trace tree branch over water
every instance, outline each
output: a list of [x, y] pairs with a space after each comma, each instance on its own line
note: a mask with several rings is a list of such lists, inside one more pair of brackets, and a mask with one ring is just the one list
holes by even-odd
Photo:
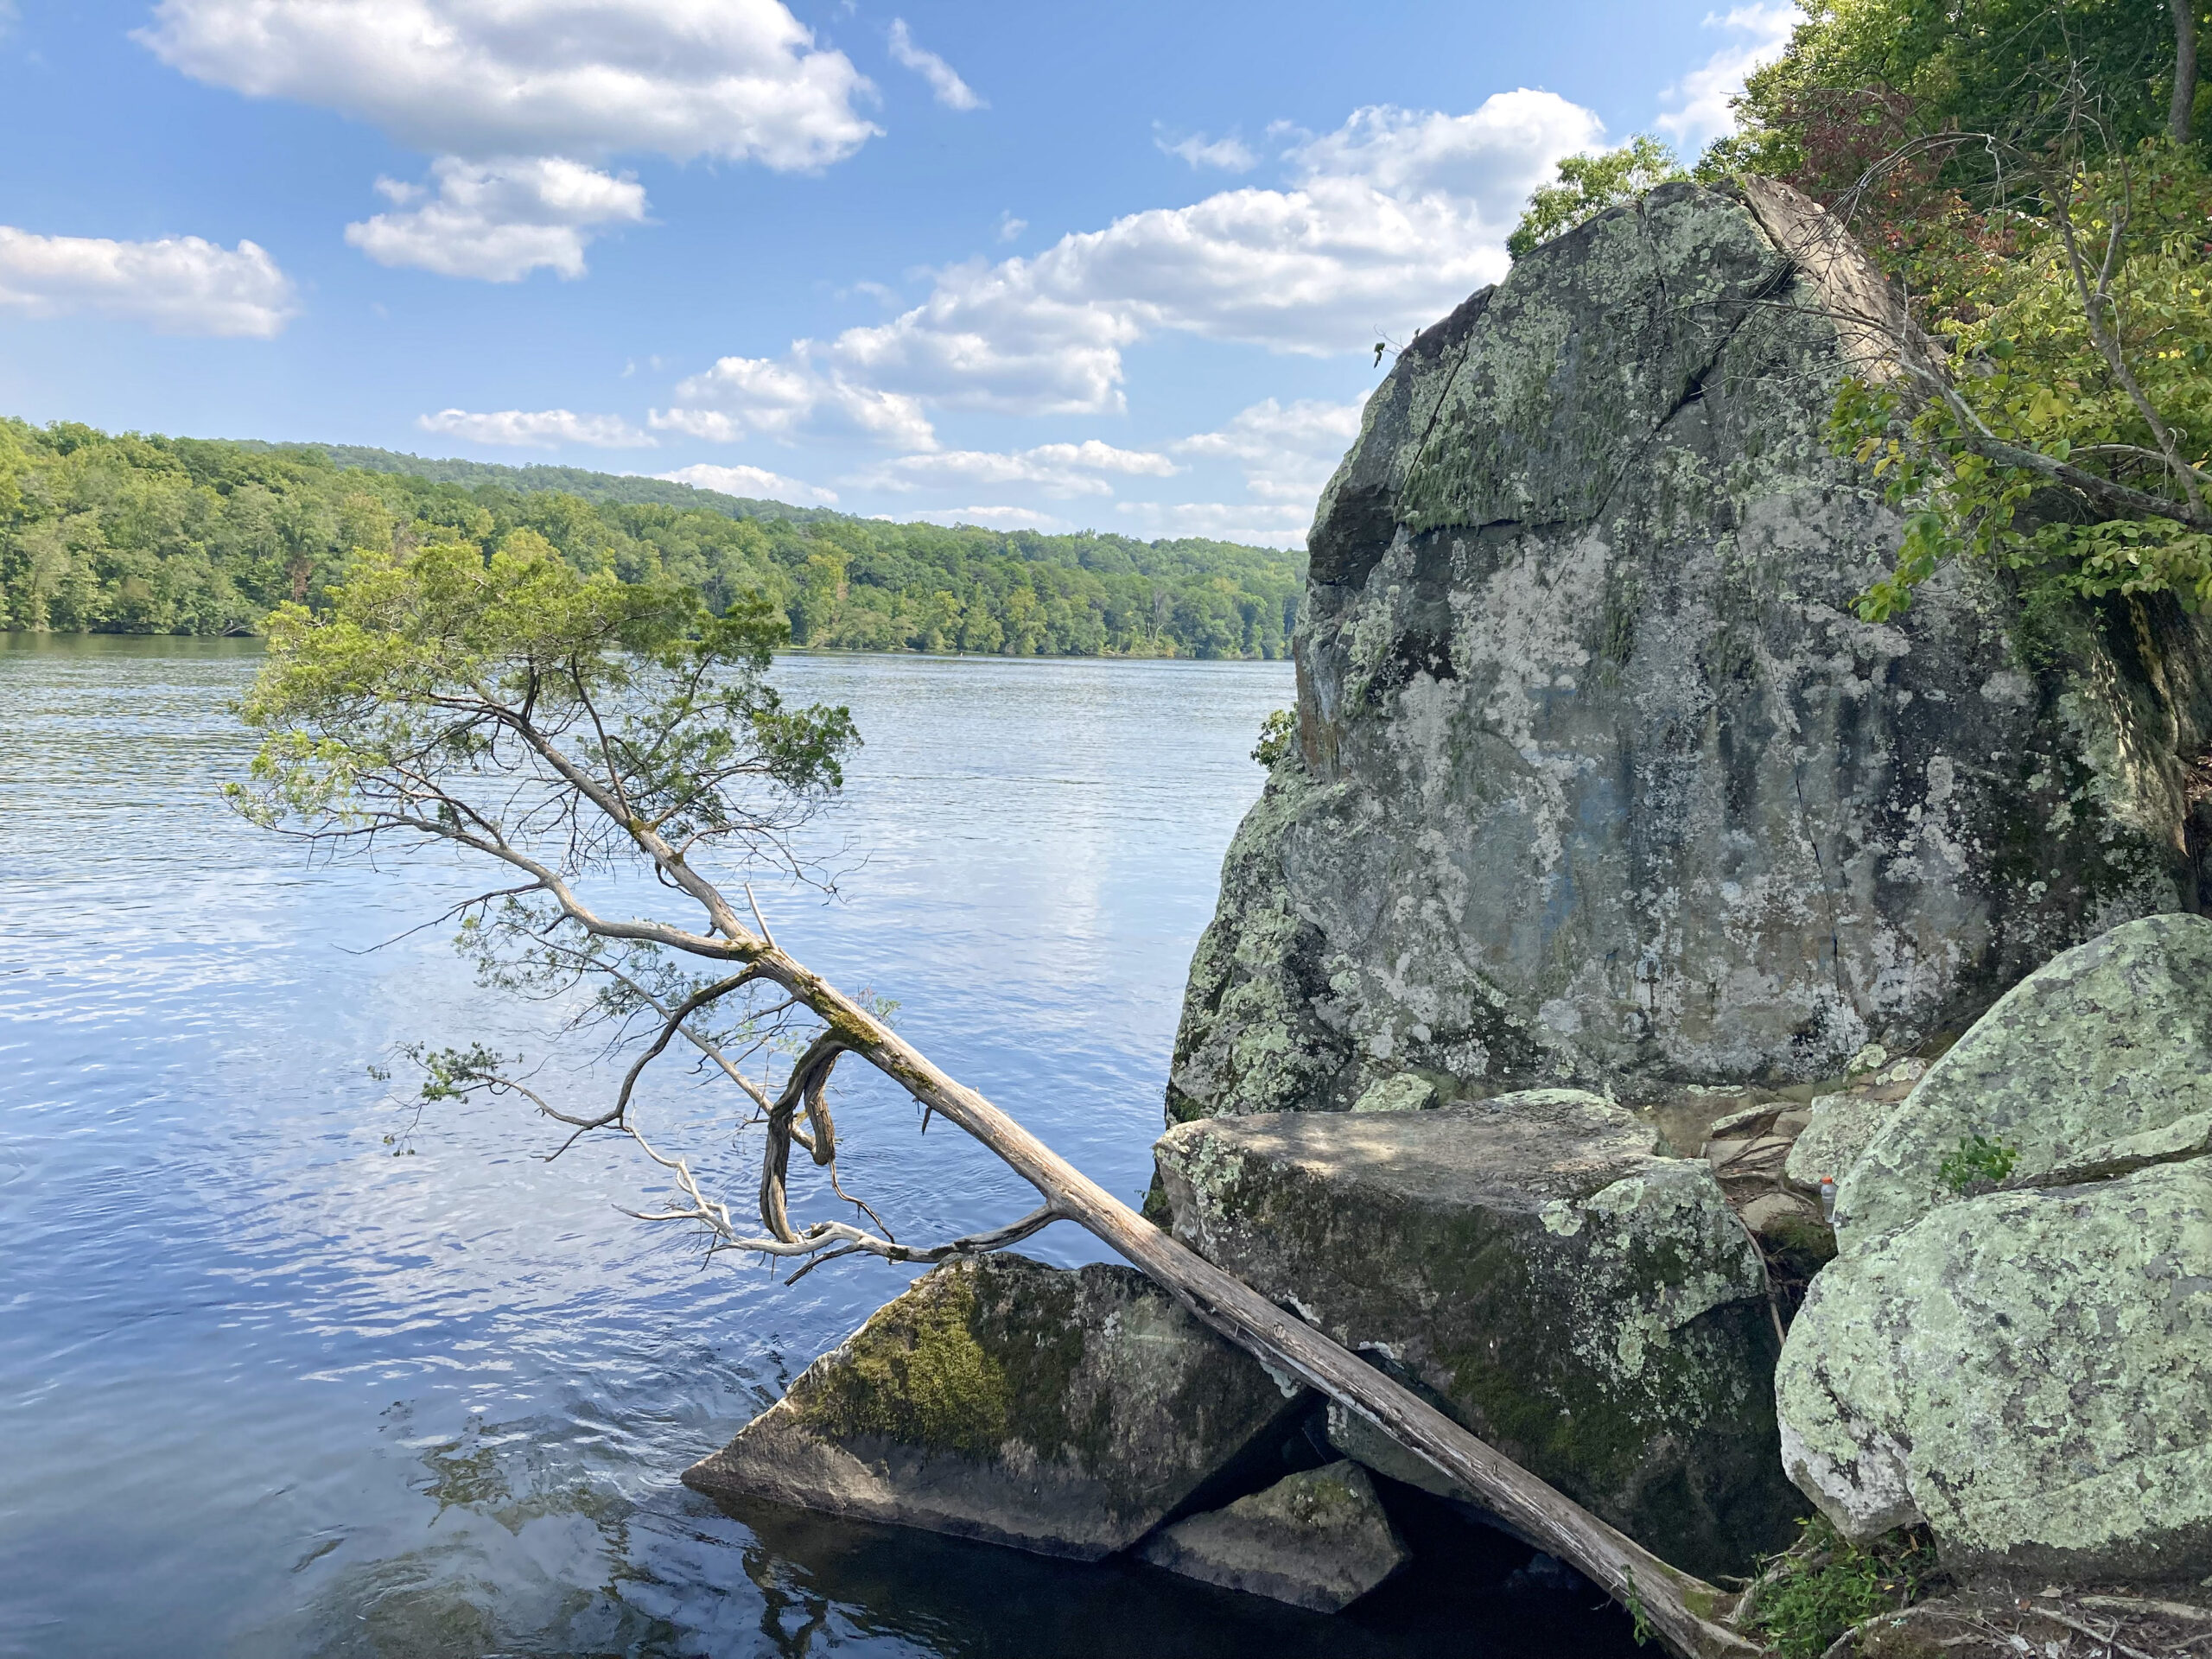
[[[811, 1267], [856, 1253], [918, 1263], [1007, 1247], [1061, 1219], [1075, 1221], [1132, 1262], [1223, 1336], [1362, 1414], [1503, 1518], [1606, 1587], [1681, 1653], [1718, 1656], [1756, 1650], [1717, 1620], [1728, 1599], [1662, 1560], [1471, 1436], [1428, 1403], [1166, 1236], [1058, 1156], [1011, 1116], [937, 1067], [890, 1027], [880, 1005], [836, 988], [778, 945], [745, 883], [748, 922], [702, 864], [804, 874], [791, 837], [837, 789], [857, 734], [844, 709], [786, 709], [765, 677], [784, 626], [764, 601], [741, 601], [716, 618], [687, 588], [582, 578], [552, 554], [445, 545], [365, 559], [320, 616], [288, 606], [271, 618], [270, 660], [240, 710], [264, 739], [251, 778], [232, 798], [257, 823], [339, 847], [448, 847], [512, 868], [529, 881], [470, 906], [461, 941], [488, 985], [543, 1000], [593, 992], [569, 1027], [604, 1031], [609, 1052], [631, 1056], [615, 1098], [600, 1109], [573, 1110], [488, 1050], [420, 1052], [425, 1100], [514, 1096], [579, 1136], [625, 1135], [672, 1180], [675, 1196], [639, 1219], [701, 1229], [710, 1254], [736, 1251]], [[1037, 1190], [1041, 1204], [1012, 1223], [930, 1245], [906, 1243], [840, 1181], [829, 1084], [849, 1055], [985, 1146]], [[745, 1116], [766, 1131], [753, 1217], [708, 1192], [686, 1158], [649, 1140], [637, 1122], [639, 1084], [679, 1040], [737, 1087]], [[867, 1222], [791, 1216], [787, 1173], [795, 1144]], [[679, 919], [620, 915], [587, 891], [646, 873], [676, 901]]]

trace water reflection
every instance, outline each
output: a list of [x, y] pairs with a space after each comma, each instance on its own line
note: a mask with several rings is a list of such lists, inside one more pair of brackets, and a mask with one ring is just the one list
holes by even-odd
[[[753, 1268], [717, 1264], [616, 1214], [658, 1189], [620, 1148], [587, 1147], [550, 1166], [528, 1122], [499, 1107], [433, 1113], [393, 1158], [397, 1116], [363, 1069], [403, 1039], [537, 1044], [530, 1015], [483, 995], [436, 936], [391, 940], [465, 890], [466, 871], [434, 859], [386, 871], [314, 864], [231, 818], [215, 794], [247, 754], [226, 709], [256, 664], [250, 642], [0, 639], [0, 1654], [217, 1656], [880, 1655], [1601, 1652], [1619, 1645], [1617, 1621], [1546, 1628], [1473, 1567], [1446, 1629], [1389, 1614], [1389, 1592], [1348, 1619], [1320, 1622], [1135, 1569], [1075, 1567], [909, 1535], [714, 1510], [674, 1479], [906, 1280], [885, 1263], [845, 1263], [790, 1287]], [[780, 896], [778, 935], [823, 972], [899, 999], [901, 1030], [1116, 1192], [1141, 1191], [1185, 967], [1211, 906], [1222, 850], [1260, 779], [1245, 756], [1262, 714], [1289, 697], [1282, 664], [1010, 664], [817, 657], [779, 668], [791, 695], [850, 703], [868, 741], [827, 832], [867, 851], [836, 904]], [[910, 1103], [859, 1086], [840, 1105], [849, 1181], [914, 1234], [946, 1236], [1029, 1207], [1021, 1184], [955, 1135], [915, 1138]], [[1033, 1242], [1048, 1260], [1092, 1260], [1096, 1248], [1065, 1227]], [[708, 1106], [677, 1087], [650, 1105], [672, 1129]], [[741, 1169], [725, 1134], [707, 1159]]]

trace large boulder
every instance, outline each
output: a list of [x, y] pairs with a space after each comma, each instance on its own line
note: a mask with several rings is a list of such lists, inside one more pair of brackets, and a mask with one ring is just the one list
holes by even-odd
[[1147, 1540], [1137, 1550], [1138, 1559], [1201, 1581], [1324, 1612], [1337, 1612], [1384, 1582], [1411, 1560], [1410, 1552], [1384, 1511], [1367, 1474], [1357, 1462], [1343, 1461], [1289, 1475], [1272, 1486], [1224, 1507], [1175, 1522]]
[[2075, 1186], [1994, 1192], [1939, 1205], [1912, 1224], [1853, 1250], [1818, 1276], [1791, 1330], [1777, 1382], [1784, 1458], [1791, 1476], [1848, 1536], [1865, 1538], [1894, 1526], [1926, 1522], [1955, 1573], [1999, 1570], [2069, 1579], [2202, 1580], [2212, 1569], [2212, 1165], [2201, 1159]]
[[1755, 1554], [1783, 1542], [1802, 1504], [1780, 1473], [1770, 1379], [1777, 1344], [1759, 1258], [1705, 1162], [1656, 1156], [1654, 1130], [1623, 1109], [1588, 1094], [1549, 1090], [1434, 1110], [1358, 1114], [1276, 1114], [1192, 1122], [1169, 1131], [1155, 1152], [1177, 1238], [1430, 1396], [1484, 1440], [1677, 1564], [1700, 1574], [1746, 1571]]
[[2128, 924], [2059, 956], [2013, 988], [1923, 1077], [1902, 1105], [1891, 1111], [1838, 1186], [1835, 1222], [1840, 1246], [1847, 1251], [1962, 1198], [1971, 1184], [1944, 1166], [1975, 1135], [2009, 1160], [2008, 1185], [2061, 1185], [2091, 1180], [2212, 1151], [2212, 918], [2167, 914]]
[[1255, 1443], [1272, 1452], [1297, 1405], [1253, 1359], [1223, 1341], [1136, 1272], [1111, 1265], [1065, 1270], [1004, 1254], [949, 1262], [931, 1271], [795, 1380], [784, 1398], [683, 1477], [688, 1484], [718, 1498], [760, 1499], [868, 1521], [910, 1526], [1077, 1559], [1097, 1559], [1134, 1545]]
[[1901, 1053], [1967, 1026], [2036, 963], [2120, 921], [2196, 906], [2190, 771], [2212, 731], [2207, 629], [2164, 601], [2078, 608], [1967, 561], [1946, 566], [1891, 622], [1859, 621], [1851, 603], [1894, 554], [1901, 526], [1868, 471], [1831, 452], [1823, 432], [1837, 380], [1853, 367], [1879, 373], [1853, 319], [1883, 305], [1881, 282], [1815, 207], [1781, 187], [1751, 180], [1733, 192], [1671, 184], [1560, 237], [1412, 341], [1367, 405], [1360, 436], [1322, 496], [1310, 538], [1309, 618], [1296, 639], [1299, 735], [1229, 849], [1218, 911], [1195, 954], [1168, 1090], [1169, 1118], [1351, 1106], [1382, 1077], [1419, 1076], [1445, 1101], [1573, 1082], [1643, 1103], [1686, 1083], [1804, 1083], [1834, 1076], [1870, 1040]]

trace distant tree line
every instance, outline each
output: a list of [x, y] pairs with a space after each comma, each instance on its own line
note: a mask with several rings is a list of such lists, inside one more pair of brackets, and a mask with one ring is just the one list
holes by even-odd
[[734, 499], [717, 508], [585, 498], [572, 489], [519, 488], [514, 480], [470, 483], [340, 465], [326, 450], [103, 433], [84, 425], [0, 420], [0, 626], [9, 630], [245, 635], [285, 599], [315, 606], [358, 551], [463, 543], [489, 552], [549, 546], [576, 569], [632, 582], [668, 576], [693, 587], [718, 612], [743, 593], [759, 592], [787, 616], [796, 644], [875, 651], [1261, 658], [1282, 656], [1302, 596], [1306, 560], [1298, 553], [1198, 539], [1144, 542], [1108, 534], [1057, 535], [875, 521]]

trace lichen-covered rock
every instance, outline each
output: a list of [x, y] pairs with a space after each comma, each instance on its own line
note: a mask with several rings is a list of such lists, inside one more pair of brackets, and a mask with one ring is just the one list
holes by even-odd
[[2200, 1159], [2081, 1186], [1995, 1192], [1941, 1206], [1912, 1224], [1848, 1253], [1818, 1277], [1790, 1332], [1776, 1383], [1785, 1460], [1792, 1477], [1851, 1537], [1925, 1520], [1954, 1571], [2001, 1569], [2063, 1579], [2201, 1579], [2212, 1571], [2212, 1163]]
[[2212, 733], [2206, 629], [2163, 601], [2106, 614], [2023, 599], [2005, 580], [1969, 562], [1946, 567], [1892, 622], [1860, 622], [1850, 605], [1896, 550], [1900, 524], [1867, 473], [1830, 452], [1822, 433], [1844, 358], [1836, 326], [1881, 286], [1847, 248], [1817, 259], [1802, 245], [1820, 211], [1780, 187], [1749, 181], [1737, 194], [1672, 184], [1559, 238], [1414, 340], [1366, 406], [1362, 434], [1322, 497], [1310, 539], [1309, 619], [1296, 639], [1300, 734], [1227, 853], [1218, 912], [1195, 953], [1168, 1090], [1169, 1118], [1351, 1106], [1378, 1077], [1417, 1071], [1455, 1099], [1556, 1083], [1602, 1084], [1636, 1103], [1688, 1083], [1804, 1083], [1837, 1075], [1872, 1040], [1900, 1053], [1966, 1026], [2037, 963], [2124, 919], [2194, 906], [2188, 770]]
[[1004, 1253], [940, 1265], [800, 1376], [783, 1399], [684, 1475], [685, 1483], [714, 1497], [761, 1499], [878, 1522], [911, 1526], [1063, 1556], [1095, 1560], [1133, 1545], [1262, 1435], [1279, 1431], [1295, 1406], [1254, 1360], [1209, 1332], [1138, 1273], [1105, 1264], [1065, 1270]]
[[2212, 921], [2196, 915], [2164, 915], [2130, 923], [2057, 957], [2014, 988], [1924, 1075], [1902, 1105], [1891, 1113], [1838, 1188], [1835, 1224], [1840, 1246], [1847, 1253], [1944, 1205], [1960, 1202], [1969, 1185], [1944, 1176], [1943, 1161], [1975, 1135], [2012, 1157], [2007, 1185], [2061, 1185], [2212, 1152]]
[[1883, 1073], [1882, 1078], [1814, 1097], [1806, 1125], [1795, 1138], [1784, 1162], [1784, 1176], [1791, 1186], [1816, 1192], [1823, 1179], [1842, 1180], [1926, 1069], [1923, 1063], [1910, 1059]]
[[1357, 1463], [1341, 1461], [1291, 1475], [1265, 1491], [1167, 1527], [1139, 1546], [1137, 1558], [1186, 1577], [1323, 1612], [1336, 1612], [1382, 1584], [1412, 1558], [1378, 1499], [1370, 1479]]
[[1802, 1504], [1782, 1476], [1770, 1410], [1776, 1340], [1759, 1260], [1706, 1163], [1656, 1156], [1654, 1128], [1597, 1096], [1547, 1090], [1413, 1114], [1270, 1114], [1182, 1124], [1156, 1144], [1157, 1162], [1178, 1239], [1433, 1398], [1481, 1438], [1677, 1564], [1700, 1574], [1743, 1571], [1757, 1552], [1783, 1542]]

